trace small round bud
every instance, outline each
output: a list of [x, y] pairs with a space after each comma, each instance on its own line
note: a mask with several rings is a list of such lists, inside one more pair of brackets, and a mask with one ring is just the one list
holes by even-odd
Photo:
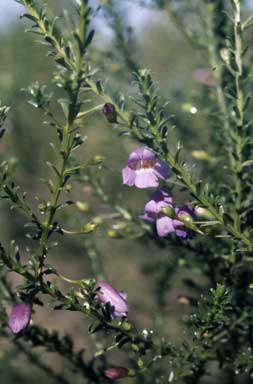
[[93, 161], [92, 161], [94, 165], [98, 165], [104, 162], [105, 158], [104, 156], [96, 155], [93, 159]]
[[122, 327], [124, 330], [125, 331], [131, 331], [132, 327], [132, 325], [130, 323], [126, 322], [125, 321], [122, 325]]
[[108, 237], [113, 238], [119, 238], [119, 236], [118, 232], [112, 229], [109, 229], [107, 232]]
[[206, 151], [202, 150], [194, 150], [193, 152], [192, 150], [192, 155], [195, 159], [203, 161], [208, 161], [210, 162], [212, 160]]
[[97, 226], [95, 223], [87, 223], [89, 224], [85, 224], [82, 230], [84, 234], [85, 232], [86, 234], [89, 233], [94, 232]]
[[178, 297], [178, 303], [183, 306], [189, 306], [190, 304], [190, 300], [187, 296], [181, 295], [179, 296]]
[[103, 108], [103, 113], [107, 119], [110, 123], [116, 123], [117, 121], [117, 112], [115, 106], [111, 103], [106, 103]]
[[98, 216], [97, 216], [93, 218], [92, 221], [94, 224], [98, 225], [102, 225], [104, 221], [102, 217]]
[[89, 212], [90, 208], [89, 204], [85, 202], [77, 201], [76, 204], [76, 206], [80, 211], [85, 212]]
[[67, 184], [65, 188], [66, 192], [71, 192], [72, 190], [72, 185], [71, 184]]

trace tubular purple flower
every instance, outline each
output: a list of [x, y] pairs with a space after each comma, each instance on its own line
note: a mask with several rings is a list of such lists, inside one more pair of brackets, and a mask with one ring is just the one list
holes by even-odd
[[123, 317], [127, 316], [128, 312], [128, 309], [127, 296], [124, 292], [120, 292], [113, 288], [111, 285], [104, 281], [98, 281], [96, 287], [100, 289], [99, 290], [96, 296], [96, 299], [100, 302], [105, 304], [109, 304], [111, 309], [111, 314], [112, 318], [119, 317]]
[[192, 236], [192, 231], [186, 228], [183, 222], [178, 219], [174, 219], [172, 211], [172, 218], [165, 215], [163, 211], [164, 208], [171, 208], [175, 215], [179, 218], [192, 220], [194, 217], [194, 212], [192, 207], [188, 206], [176, 207], [174, 209], [173, 200], [171, 193], [164, 188], [163, 188], [156, 191], [152, 196], [151, 200], [146, 204], [145, 209], [145, 214], [139, 217], [144, 220], [155, 224], [158, 236], [163, 237], [167, 236], [171, 233], [175, 233], [179, 237], [183, 239], [187, 239], [191, 234]]
[[104, 376], [109, 379], [113, 381], [116, 380], [124, 378], [128, 376], [128, 369], [123, 367], [115, 367], [108, 369], [105, 371], [104, 372]]
[[159, 184], [159, 179], [165, 180], [170, 177], [171, 172], [169, 166], [164, 162], [159, 160], [156, 156], [153, 151], [145, 147], [138, 148], [131, 153], [128, 159], [127, 164], [122, 170], [123, 184], [130, 186], [135, 186], [140, 189], [152, 187], [157, 187]]
[[13, 309], [9, 317], [8, 325], [12, 333], [16, 335], [20, 333], [28, 327], [31, 319], [31, 309], [30, 305], [26, 304], [17, 304]]

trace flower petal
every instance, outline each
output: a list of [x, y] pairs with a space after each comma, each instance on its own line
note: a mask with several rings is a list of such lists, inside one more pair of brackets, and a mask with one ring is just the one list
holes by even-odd
[[141, 148], [138, 148], [130, 154], [128, 159], [127, 164], [129, 166], [134, 163], [139, 163], [139, 164], [141, 168], [141, 162], [144, 161], [156, 161], [156, 157], [154, 153], [150, 149], [143, 147], [139, 147]]
[[131, 153], [128, 158], [128, 164], [132, 162], [142, 161], [140, 160], [142, 160], [143, 152], [144, 148], [142, 147], [140, 148], [138, 148]]
[[158, 160], [155, 165], [154, 167], [154, 171], [155, 171], [158, 177], [164, 180], [169, 178], [171, 174], [171, 172], [170, 168], [165, 162]]
[[122, 172], [123, 184], [130, 186], [133, 186], [135, 181], [136, 172], [127, 166], [124, 168], [123, 168]]
[[154, 169], [141, 169], [136, 172], [135, 181], [135, 186], [140, 189], [152, 187], [157, 187], [159, 184], [158, 179], [156, 175], [153, 170]]
[[156, 158], [156, 157], [155, 153], [151, 150], [147, 148], [143, 148], [142, 155], [142, 160], [146, 161], [155, 160]]
[[176, 235], [181, 238], [183, 239], [187, 239], [189, 236], [189, 231], [184, 225], [181, 221], [177, 220], [173, 220], [173, 224], [175, 231]]
[[153, 217], [147, 213], [143, 214], [145, 215], [140, 215], [139, 217], [140, 219], [148, 222], [153, 223], [155, 222], [156, 218]]
[[149, 201], [145, 206], [145, 213], [147, 213], [147, 215], [152, 216], [155, 218], [158, 213], [159, 213], [158, 208], [158, 203], [154, 200], [153, 199]]
[[161, 188], [156, 191], [152, 196], [151, 200], [146, 204], [145, 209], [145, 213], [146, 213], [150, 216], [156, 217], [157, 215], [158, 214], [162, 212], [162, 208], [171, 207], [173, 207], [173, 199], [171, 193], [164, 188]]
[[174, 226], [173, 225], [173, 221], [171, 218], [164, 216], [156, 220], [156, 226], [157, 232], [160, 237], [165, 237], [169, 234], [175, 232]]

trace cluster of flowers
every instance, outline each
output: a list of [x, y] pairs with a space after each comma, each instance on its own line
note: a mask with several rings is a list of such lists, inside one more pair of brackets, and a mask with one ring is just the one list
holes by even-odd
[[[158, 236], [164, 237], [171, 233], [175, 233], [179, 238], [186, 239], [190, 237], [193, 233], [184, 224], [186, 220], [193, 220], [195, 216], [192, 206], [174, 206], [172, 195], [166, 188], [159, 188], [153, 194], [150, 201], [145, 205], [145, 213], [140, 218], [151, 223], [155, 223]], [[130, 154], [127, 164], [122, 171], [123, 183], [129, 186], [134, 186], [141, 188], [159, 187], [159, 179], [164, 180], [168, 179], [171, 175], [171, 171], [168, 165], [157, 158], [153, 151], [145, 147], [137, 149]], [[103, 305], [109, 306], [111, 319], [126, 317], [128, 314], [128, 305], [126, 293], [118, 291], [105, 281], [98, 281], [96, 285], [96, 293], [95, 300], [99, 302]], [[15, 306], [10, 314], [8, 324], [11, 331], [14, 335], [19, 335], [28, 327], [31, 321], [32, 309], [29, 304], [22, 303]], [[117, 366], [106, 370], [103, 376], [112, 381], [116, 380], [129, 376], [129, 370], [124, 367]], [[114, 113], [110, 121], [115, 121], [117, 115]], [[115, 112], [114, 109], [109, 112]], [[108, 104], [107, 109], [111, 106]]]
[[[188, 239], [194, 233], [184, 226], [184, 221], [192, 221], [195, 217], [193, 206], [174, 206], [172, 194], [165, 188], [160, 188], [155, 191], [150, 200], [145, 207], [145, 213], [140, 218], [156, 225], [157, 234], [161, 237], [165, 237], [173, 232], [179, 237], [183, 239]], [[168, 179], [171, 174], [171, 170], [167, 164], [157, 158], [153, 151], [145, 147], [141, 147], [132, 152], [129, 157], [126, 165], [122, 171], [123, 183], [129, 186], [135, 186], [142, 189], [159, 186], [159, 179], [164, 180]]]

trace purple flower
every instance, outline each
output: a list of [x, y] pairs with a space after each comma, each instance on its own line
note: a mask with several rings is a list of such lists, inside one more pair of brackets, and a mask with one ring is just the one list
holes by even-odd
[[114, 368], [107, 369], [104, 373], [105, 377], [113, 381], [116, 380], [127, 377], [128, 375], [128, 369], [123, 367], [112, 367]]
[[[183, 239], [187, 239], [193, 232], [186, 228], [183, 222], [178, 219], [176, 219], [172, 216], [178, 216], [178, 218], [190, 219], [194, 219], [194, 213], [193, 208], [189, 206], [177, 207], [174, 208], [173, 201], [171, 193], [164, 188], [163, 188], [156, 191], [152, 196], [151, 200], [146, 204], [145, 209], [145, 213], [142, 217], [141, 215], [140, 218], [151, 223], [155, 223], [158, 236], [165, 237], [171, 233], [175, 233], [179, 237]], [[163, 208], [171, 209], [172, 217], [169, 217], [163, 213]]]
[[17, 335], [27, 328], [30, 322], [31, 318], [31, 308], [29, 305], [25, 304], [17, 304], [13, 309], [9, 317], [8, 325], [13, 334]]
[[170, 168], [165, 162], [158, 160], [154, 152], [147, 148], [142, 147], [137, 149], [131, 153], [128, 159], [127, 164], [122, 170], [123, 184], [130, 186], [134, 185], [138, 188], [158, 187], [159, 183], [159, 179], [165, 179], [169, 178], [170, 174]]
[[120, 292], [113, 288], [111, 285], [104, 281], [98, 281], [96, 287], [100, 289], [99, 290], [96, 296], [96, 299], [100, 302], [105, 304], [109, 304], [111, 309], [111, 314], [112, 318], [118, 317], [122, 317], [127, 316], [128, 312], [128, 309], [127, 296], [124, 292]]

